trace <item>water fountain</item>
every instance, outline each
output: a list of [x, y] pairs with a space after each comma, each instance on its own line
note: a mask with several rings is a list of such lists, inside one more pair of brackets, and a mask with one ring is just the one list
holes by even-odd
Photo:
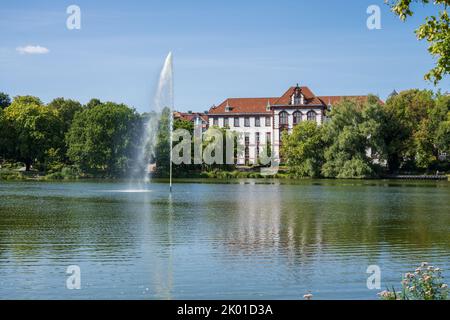
[[[173, 87], [173, 66], [172, 53], [170, 52], [167, 56], [163, 67], [161, 71], [152, 106], [151, 105], [149, 116], [145, 125], [141, 146], [138, 154], [136, 158], [136, 163], [135, 178], [137, 172], [138, 174], [137, 178], [141, 181], [148, 183], [150, 182], [150, 177], [149, 166], [151, 161], [155, 158], [156, 150], [158, 128], [164, 108], [170, 108], [170, 122], [169, 126], [170, 136], [170, 147], [172, 143], [173, 111], [174, 100]], [[172, 157], [170, 157], [170, 191], [172, 188]]]

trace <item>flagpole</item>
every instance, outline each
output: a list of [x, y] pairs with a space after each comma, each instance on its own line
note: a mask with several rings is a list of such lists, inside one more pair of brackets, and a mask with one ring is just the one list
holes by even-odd
[[173, 111], [171, 108], [170, 115], [170, 123], [169, 127], [170, 133], [170, 162], [169, 185], [169, 190], [171, 194], [172, 192], [172, 170], [173, 156], [172, 152], [173, 138]]
[[[171, 62], [170, 69], [171, 74], [170, 76], [171, 80], [170, 87], [171, 102], [170, 111], [170, 129], [169, 127], [170, 133], [170, 159], [169, 188], [170, 193], [172, 193], [172, 181], [173, 171], [173, 155], [172, 151], [173, 143], [173, 129], [174, 123], [173, 125], [174, 119], [173, 120], [174, 104], [174, 88], [173, 67], [173, 60], [172, 56], [171, 57], [171, 59], [170, 64]], [[172, 55], [172, 53], [170, 51], [170, 55]]]

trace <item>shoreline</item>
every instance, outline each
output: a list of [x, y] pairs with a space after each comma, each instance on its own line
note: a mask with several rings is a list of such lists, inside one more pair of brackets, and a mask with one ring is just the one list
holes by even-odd
[[[277, 184], [294, 185], [298, 184], [311, 183], [319, 185], [324, 184], [357, 184], [368, 185], [372, 184], [377, 185], [382, 184], [417, 185], [415, 184], [433, 185], [440, 184], [447, 185], [450, 181], [450, 177], [447, 176], [447, 179], [398, 179], [385, 177], [375, 178], [347, 179], [319, 178], [297, 178], [287, 177], [253, 178], [249, 177], [221, 179], [219, 178], [195, 177], [189, 177], [173, 178], [173, 184], [186, 184], [190, 183], [203, 184], [244, 184], [261, 185], [265, 184], [270, 185]], [[66, 179], [49, 179], [44, 176], [38, 178], [32, 178], [4, 179], [0, 178], [0, 183], [11, 183], [20, 182], [31, 183], [35, 182], [42, 183], [120, 183], [143, 184], [142, 181], [123, 178], [101, 178], [97, 177]], [[145, 184], [169, 184], [169, 178], [152, 178], [150, 182]]]

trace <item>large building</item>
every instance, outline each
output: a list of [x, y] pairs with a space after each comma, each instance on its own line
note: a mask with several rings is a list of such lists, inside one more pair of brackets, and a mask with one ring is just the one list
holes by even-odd
[[240, 134], [245, 150], [243, 154], [238, 157], [238, 165], [251, 164], [256, 164], [263, 148], [269, 144], [276, 159], [279, 155], [282, 133], [286, 131], [290, 132], [300, 121], [316, 121], [319, 125], [326, 121], [327, 112], [335, 104], [344, 98], [365, 100], [368, 96], [317, 96], [307, 87], [297, 85], [288, 89], [284, 94], [279, 97], [253, 98], [231, 98], [227, 99], [217, 106], [213, 106], [208, 113], [209, 126], [225, 127]]

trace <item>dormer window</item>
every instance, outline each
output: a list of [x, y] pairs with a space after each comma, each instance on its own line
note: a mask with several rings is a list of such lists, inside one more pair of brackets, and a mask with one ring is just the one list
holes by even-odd
[[266, 108], [266, 112], [270, 112], [271, 110], [271, 105], [269, 100], [268, 100]]
[[228, 102], [227, 100], [227, 105], [225, 107], [225, 112], [231, 112], [232, 111], [232, 107], [228, 104]]
[[304, 96], [300, 87], [298, 85], [295, 89], [293, 94], [291, 98], [291, 105], [303, 105], [304, 103]]
[[305, 101], [303, 94], [299, 94], [297, 97], [295, 94], [292, 97], [292, 99], [291, 104], [294, 105], [303, 105], [304, 103], [304, 99]]

